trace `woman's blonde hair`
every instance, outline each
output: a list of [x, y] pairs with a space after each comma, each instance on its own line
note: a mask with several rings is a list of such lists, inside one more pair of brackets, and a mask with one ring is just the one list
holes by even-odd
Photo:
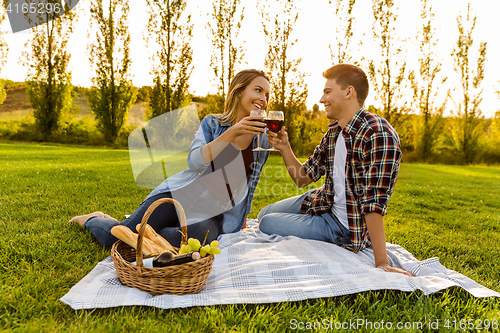
[[269, 81], [268, 77], [263, 71], [254, 69], [248, 69], [238, 72], [233, 78], [229, 86], [224, 105], [224, 112], [219, 115], [215, 115], [218, 121], [223, 124], [233, 124], [237, 117], [237, 113], [240, 100], [240, 95], [243, 90], [257, 77], [262, 77]]

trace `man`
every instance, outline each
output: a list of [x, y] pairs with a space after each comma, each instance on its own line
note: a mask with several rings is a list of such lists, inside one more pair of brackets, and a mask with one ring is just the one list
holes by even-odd
[[401, 160], [401, 152], [398, 134], [384, 118], [364, 110], [363, 105], [369, 90], [369, 84], [365, 73], [356, 65], [340, 64], [332, 67], [323, 73], [326, 82], [320, 103], [324, 104], [327, 118], [332, 119], [328, 130], [310, 158], [304, 163], [299, 162], [290, 147], [284, 126], [278, 134], [268, 131], [269, 142], [279, 149], [291, 177], [300, 188], [326, 175], [325, 184], [321, 187], [307, 192], [303, 195], [283, 200], [268, 206], [260, 212], [258, 218], [260, 230], [268, 234], [291, 235], [298, 237], [332, 242], [354, 252], [357, 252], [372, 245], [375, 258], [375, 266], [389, 272], [395, 272], [413, 276], [410, 272], [390, 266], [386, 250], [386, 244], [383, 220], [389, 199], [392, 194], [397, 177]]

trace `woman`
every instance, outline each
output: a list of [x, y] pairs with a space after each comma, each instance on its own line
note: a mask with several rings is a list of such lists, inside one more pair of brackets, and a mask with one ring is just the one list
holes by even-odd
[[[90, 231], [103, 247], [110, 248], [117, 239], [110, 232], [112, 227], [119, 224], [124, 225], [135, 231], [136, 226], [140, 223], [148, 207], [155, 201], [162, 198], [173, 198], [181, 202], [188, 219], [188, 236], [203, 240], [208, 230], [208, 242], [217, 238], [219, 234], [235, 232], [241, 229], [246, 222], [246, 217], [250, 210], [254, 192], [263, 166], [269, 155], [268, 151], [251, 151], [257, 144], [257, 134], [264, 134], [265, 124], [260, 121], [263, 117], [249, 115], [251, 111], [257, 109], [266, 109], [269, 93], [269, 80], [264, 72], [252, 69], [242, 71], [235, 75], [229, 86], [224, 107], [224, 112], [220, 115], [209, 115], [203, 119], [192, 143], [188, 157], [189, 168], [169, 178], [153, 190], [134, 213], [121, 222], [101, 212], [73, 217], [69, 222], [78, 224], [83, 228]], [[157, 207], [151, 215], [148, 222], [154, 229], [174, 246], [179, 246], [181, 237], [179, 219], [173, 204], [166, 203]], [[241, 161], [237, 169], [244, 170], [244, 191], [236, 191], [229, 188], [228, 178], [234, 178], [239, 173], [231, 172], [230, 164], [238, 166], [235, 161]], [[214, 183], [213, 175], [224, 175], [223, 188], [230, 190], [224, 194]], [[260, 145], [264, 147], [269, 146], [266, 135], [260, 135]]]

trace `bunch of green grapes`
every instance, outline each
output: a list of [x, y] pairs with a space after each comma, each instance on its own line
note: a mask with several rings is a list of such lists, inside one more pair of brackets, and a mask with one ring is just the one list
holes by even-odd
[[188, 244], [183, 244], [179, 250], [179, 254], [181, 254], [188, 253], [193, 251], [197, 252], [199, 251], [202, 258], [210, 254], [220, 254], [222, 251], [218, 248], [219, 244], [220, 243], [216, 240], [212, 241], [211, 243], [206, 245], [202, 247], [200, 242], [198, 239], [190, 238], [188, 240]]

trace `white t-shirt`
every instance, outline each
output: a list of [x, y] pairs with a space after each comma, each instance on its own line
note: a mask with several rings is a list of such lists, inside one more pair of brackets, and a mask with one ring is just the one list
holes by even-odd
[[344, 136], [341, 131], [337, 139], [335, 146], [334, 167], [333, 177], [334, 191], [335, 189], [334, 203], [331, 209], [333, 213], [346, 228], [349, 229], [346, 204], [345, 174], [345, 169], [346, 163], [347, 153]]

